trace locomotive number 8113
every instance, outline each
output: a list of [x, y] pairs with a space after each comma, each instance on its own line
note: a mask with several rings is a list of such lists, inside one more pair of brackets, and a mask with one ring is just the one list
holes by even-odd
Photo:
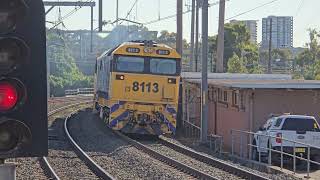
[[134, 41], [124, 43], [103, 53], [96, 61], [95, 78], [95, 90], [94, 105], [100, 116], [109, 127], [115, 130], [119, 130], [125, 133], [158, 135], [163, 134], [175, 134], [177, 121], [179, 90], [179, 86], [181, 71], [181, 56], [172, 48], [163, 44], [159, 44], [149, 41]]

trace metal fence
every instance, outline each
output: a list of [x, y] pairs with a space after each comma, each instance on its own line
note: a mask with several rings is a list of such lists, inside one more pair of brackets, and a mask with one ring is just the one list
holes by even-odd
[[66, 96], [75, 95], [93, 95], [94, 93], [94, 88], [77, 88], [79, 89], [75, 89], [65, 90], [65, 94]]
[[[191, 139], [196, 142], [200, 142], [201, 128], [187, 121], [183, 121], [184, 136], [187, 138]], [[209, 135], [208, 136], [208, 142], [206, 143], [212, 151], [214, 153], [221, 153], [223, 149], [223, 140], [222, 136], [211, 134]]]
[[[296, 173], [297, 159], [307, 163], [307, 178], [310, 178], [310, 166], [313, 165], [320, 166], [320, 162], [315, 161], [311, 159], [310, 154], [311, 156], [311, 149], [315, 150], [320, 152], [320, 147], [315, 146], [296, 141], [291, 140], [281, 137], [260, 134], [252, 132], [239, 130], [231, 130], [231, 142], [232, 140], [231, 154], [234, 156], [238, 155], [243, 158], [253, 159], [252, 154], [254, 148], [267, 150], [268, 165], [270, 166], [272, 163], [272, 154], [276, 153], [280, 154], [280, 168], [283, 169], [284, 163], [284, 156], [288, 156], [288, 157], [292, 158], [293, 164], [293, 172]], [[262, 147], [259, 143], [253, 144], [254, 136], [263, 137], [267, 138], [269, 142], [278, 140], [279, 143], [281, 139], [280, 148], [279, 150], [272, 148], [271, 143], [268, 143], [266, 147]], [[300, 148], [298, 147], [303, 147], [307, 151], [306, 158], [300, 155], [300, 156], [297, 155], [296, 148]], [[284, 142], [288, 142], [292, 144], [293, 151], [292, 153], [284, 151], [284, 145], [283, 147]], [[262, 162], [261, 150], [258, 153], [258, 160], [256, 161]], [[235, 151], [238, 150], [238, 153]]]

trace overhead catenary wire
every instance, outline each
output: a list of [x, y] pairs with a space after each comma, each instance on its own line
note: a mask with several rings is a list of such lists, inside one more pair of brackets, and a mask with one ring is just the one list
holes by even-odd
[[[135, 0], [135, 1], [131, 8], [128, 12], [125, 18], [123, 19], [127, 19], [130, 15], [136, 5], [138, 1], [139, 0]], [[120, 22], [120, 26], [122, 23], [124, 22]]]
[[[169, 19], [174, 18], [178, 15], [177, 14], [173, 14], [173, 15], [166, 16], [162, 18], [159, 18], [155, 20], [150, 21], [143, 23], [143, 25], [147, 25], [159, 22], [165, 20]], [[215, 5], [219, 4], [219, 2], [215, 2], [210, 4], [209, 3], [209, 7], [211, 7]], [[183, 15], [191, 12], [191, 9], [185, 11], [184, 10]], [[229, 1], [231, 0], [227, 0], [225, 1]]]
[[[84, 6], [76, 6], [75, 9], [74, 9], [68, 13], [64, 16], [60, 18], [56, 24], [52, 27], [49, 29], [51, 30], [55, 28], [62, 23], [63, 23], [63, 21], [70, 17], [72, 15], [83, 7]], [[87, 2], [94, 2], [91, 0], [86, 0], [88, 1], [84, 1]]]
[[230, 20], [242, 15], [243, 15], [256, 10], [260, 8], [264, 7], [268, 5], [276, 2], [280, 0], [273, 0], [271, 1], [270, 1], [266, 3], [260, 5], [256, 7], [240, 13], [226, 19], [226, 20]]

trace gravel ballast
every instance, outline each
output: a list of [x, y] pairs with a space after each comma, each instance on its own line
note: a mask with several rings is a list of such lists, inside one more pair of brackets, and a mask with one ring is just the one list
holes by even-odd
[[215, 155], [210, 153], [210, 149], [197, 143], [187, 143], [185, 139], [184, 138], [182, 142], [179, 141], [179, 139], [165, 138], [167, 140], [182, 146], [193, 149], [197, 151], [201, 154], [208, 155], [212, 157], [213, 158], [215, 158], [238, 167], [255, 173], [273, 180], [301, 180], [301, 178], [295, 177], [293, 175], [289, 175], [284, 173], [276, 174], [270, 174], [256, 169], [252, 169], [252, 168], [246, 166], [246, 164], [249, 164], [249, 162], [235, 162], [231, 160], [224, 158], [223, 157], [218, 155], [216, 157]]
[[[41, 158], [11, 158], [13, 159], [8, 159], [7, 162], [12, 162], [16, 164], [16, 177], [18, 180], [23, 179], [23, 180], [28, 179], [32, 180], [37, 179], [41, 179], [39, 180], [45, 179], [49, 179], [48, 172], [47, 173], [45, 169], [44, 171], [44, 166], [40, 161]], [[50, 98], [48, 101], [48, 109], [49, 111], [72, 104], [74, 104], [78, 102], [85, 101], [92, 99], [91, 97], [74, 97], [66, 98], [62, 97], [60, 98]], [[48, 119], [50, 127], [53, 122], [54, 124], [56, 120], [59, 120], [59, 117], [63, 117], [65, 116], [72, 111], [74, 111], [74, 108], [73, 110], [67, 111], [60, 113], [58, 113]], [[49, 146], [52, 144], [49, 140]], [[49, 156], [51, 153], [49, 149], [49, 151]]]
[[153, 158], [130, 145], [124, 140], [115, 135], [112, 131], [106, 128], [104, 123], [97, 116], [92, 114], [90, 110], [82, 112], [70, 121], [70, 130], [71, 134], [75, 140], [88, 155], [93, 158], [96, 162], [117, 179], [194, 179], [191, 176], [177, 170], [168, 165], [161, 162]]
[[159, 153], [172, 158], [175, 160], [180, 162], [193, 168], [215, 177], [219, 179], [223, 179], [236, 180], [243, 179], [239, 177], [224, 171], [218, 168], [216, 168], [205, 163], [199, 161], [193, 158], [178, 152], [160, 143], [147, 141], [149, 142], [141, 142], [145, 145]]

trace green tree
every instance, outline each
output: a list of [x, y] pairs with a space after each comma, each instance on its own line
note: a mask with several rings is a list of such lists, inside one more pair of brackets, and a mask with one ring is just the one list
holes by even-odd
[[309, 50], [307, 50], [309, 49], [305, 50], [296, 57], [294, 61], [295, 61], [295, 62], [300, 68], [302, 76], [303, 75], [306, 68], [306, 66], [307, 66], [311, 65], [313, 60], [312, 61], [313, 57], [313, 56]]
[[[241, 58], [243, 58], [244, 62], [245, 65], [248, 70], [249, 73], [262, 73], [260, 70], [262, 70], [259, 65], [258, 60], [259, 62], [259, 57], [258, 48], [257, 46], [250, 43], [246, 44], [243, 44], [241, 50]], [[260, 67], [257, 67], [258, 66]], [[259, 71], [258, 70], [259, 68]]]
[[288, 49], [280, 49], [276, 48], [278, 49], [273, 49], [272, 52], [272, 57], [273, 59], [277, 59], [288, 60], [292, 58], [292, 54], [290, 50]]
[[51, 93], [56, 96], [64, 95], [64, 90], [72, 88], [91, 87], [93, 86], [92, 77], [84, 76], [79, 70], [76, 64], [74, 59], [71, 55], [70, 51], [62, 37], [56, 34], [48, 33], [47, 36], [47, 58], [50, 64], [50, 74], [51, 74], [49, 79], [50, 81]]
[[307, 49], [305, 50], [297, 56], [294, 60], [300, 70], [300, 74], [295, 76], [299, 77], [303, 76], [306, 80], [319, 79], [320, 77], [320, 50], [319, 39], [318, 39], [320, 35], [315, 29], [308, 29], [310, 42], [306, 43]]
[[228, 59], [233, 56], [233, 53], [235, 53], [240, 57], [241, 55], [241, 51], [246, 44], [250, 44], [250, 35], [249, 31], [243, 23], [234, 23], [230, 24], [230, 23], [225, 25], [225, 37], [224, 35], [225, 41], [225, 59]]
[[320, 53], [319, 45], [317, 37], [319, 36], [319, 33], [314, 29], [308, 29], [309, 33], [310, 42], [308, 43], [307, 44], [308, 48], [309, 46], [309, 50], [312, 55], [312, 63], [316, 63], [315, 62], [319, 57], [319, 51]]
[[[235, 55], [233, 54], [235, 54], [243, 60], [246, 67], [248, 67], [249, 72], [252, 73], [254, 72], [254, 65], [258, 64], [259, 56], [258, 49], [257, 45], [251, 43], [250, 40], [250, 35], [249, 31], [244, 24], [239, 22], [240, 23], [230, 23], [225, 25], [225, 32], [224, 55], [224, 66], [227, 67], [229, 59]], [[217, 36], [212, 36], [214, 37], [209, 37], [209, 53], [212, 54], [216, 54], [217, 46]]]
[[242, 58], [239, 58], [239, 56], [236, 56], [238, 55], [234, 53], [232, 57], [228, 60], [228, 72], [231, 73], [248, 73], [248, 72], [244, 64], [244, 62]]

